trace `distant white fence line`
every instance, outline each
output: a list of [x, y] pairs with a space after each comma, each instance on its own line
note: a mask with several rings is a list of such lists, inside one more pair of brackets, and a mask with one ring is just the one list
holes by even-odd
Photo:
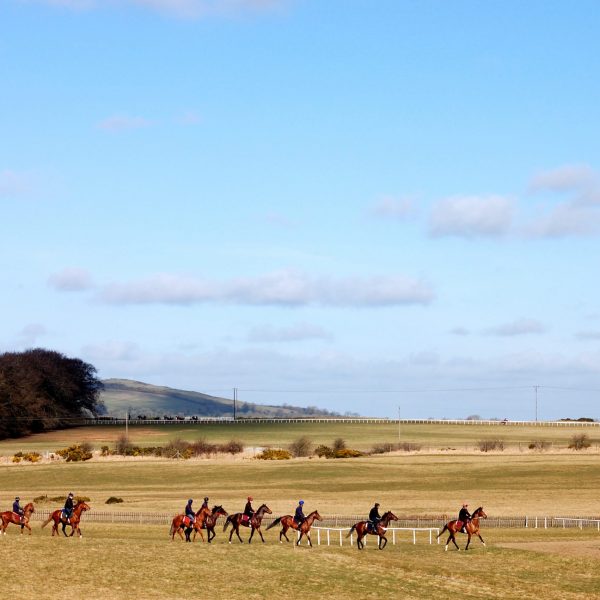
[[580, 529], [583, 529], [584, 526], [596, 526], [598, 531], [600, 532], [600, 519], [591, 519], [563, 517], [555, 517], [554, 520], [562, 523], [562, 527], [565, 528], [568, 526], [573, 526], [573, 524]]
[[[343, 540], [348, 538], [344, 533], [350, 531], [351, 527], [345, 528], [341, 528], [323, 527], [320, 526], [316, 527], [312, 527], [311, 531], [315, 530], [317, 534], [317, 545], [322, 545], [322, 539], [321, 532], [325, 532], [323, 544], [329, 546], [333, 544], [337, 545], [337, 539], [332, 541], [332, 537], [339, 538], [339, 545], [343, 547]], [[407, 531], [412, 532], [412, 540], [415, 545], [417, 541], [417, 531], [428, 532], [429, 536], [429, 544], [433, 544], [433, 533], [435, 532], [437, 537], [440, 531], [439, 527], [426, 528], [392, 527], [388, 527], [385, 532], [392, 532], [391, 543], [396, 546], [396, 531]], [[352, 547], [354, 541], [354, 534], [349, 535], [349, 542]], [[363, 542], [366, 546], [369, 535], [363, 537]], [[331, 532], [338, 532], [338, 535], [331, 535]], [[300, 533], [297, 531], [297, 537], [300, 538]], [[439, 538], [436, 537], [438, 545], [440, 542]]]
[[[369, 418], [348, 418], [342, 417], [320, 418], [248, 418], [217, 417], [211, 418], [203, 417], [193, 418], [187, 417], [178, 419], [141, 419], [133, 418], [128, 420], [128, 425], [215, 425], [224, 424], [231, 425], [300, 423], [343, 423], [382, 424], [435, 424], [484, 426], [527, 426], [550, 427], [600, 427], [600, 421], [533, 421], [461, 419], [405, 419]], [[124, 426], [127, 419], [121, 418], [104, 417], [95, 419], [85, 419], [81, 422], [86, 425], [111, 425]]]

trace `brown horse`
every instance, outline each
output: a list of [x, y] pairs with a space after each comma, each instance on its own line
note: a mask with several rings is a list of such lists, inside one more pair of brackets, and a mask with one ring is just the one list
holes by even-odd
[[27, 503], [23, 509], [23, 517], [17, 514], [12, 511], [8, 511], [0, 513], [0, 533], [6, 535], [6, 530], [9, 524], [15, 524], [20, 526], [22, 535], [25, 527], [29, 530], [29, 535], [33, 534], [29, 523], [30, 517], [35, 511], [33, 503]]
[[307, 516], [299, 527], [298, 524], [291, 515], [285, 515], [274, 520], [266, 529], [268, 530], [280, 524], [283, 525], [279, 535], [280, 543], [282, 543], [282, 535], [288, 542], [290, 541], [286, 534], [289, 529], [297, 530], [301, 533], [297, 541], [297, 545], [300, 545], [300, 542], [303, 536], [306, 536], [310, 546], [312, 547], [310, 535], [310, 530], [315, 520], [321, 521], [322, 519], [317, 510], [315, 510]]
[[[65, 537], [70, 537], [72, 537], [76, 531], [81, 539], [82, 533], [79, 526], [83, 512], [91, 509], [90, 506], [85, 502], [80, 500], [75, 505], [70, 519], [66, 519], [63, 514], [63, 509], [59, 509], [52, 512], [46, 521], [40, 526], [43, 528], [51, 521], [53, 521], [52, 532], [52, 536], [59, 535], [58, 530], [59, 523], [62, 524], [62, 531]], [[66, 528], [67, 524], [72, 530], [69, 536], [66, 533]]]
[[[222, 506], [213, 506], [212, 514], [207, 516], [204, 523], [205, 527], [207, 531], [208, 543], [211, 543], [216, 536], [215, 529], [219, 516], [228, 516], [228, 512], [224, 510]], [[204, 542], [204, 538], [202, 537], [202, 538]]]
[[[485, 547], [485, 543], [479, 532], [480, 527], [479, 522], [479, 518], [487, 519], [487, 516], [482, 507], [478, 507], [472, 515], [471, 521], [465, 525], [466, 532], [468, 536], [468, 540], [465, 549], [468, 550], [472, 536], [477, 535]], [[445, 551], [447, 551], [451, 540], [459, 551], [460, 549], [455, 539], [455, 533], [462, 532], [463, 522], [458, 520], [454, 520], [447, 523], [437, 537], [441, 537], [445, 531], [449, 531], [449, 536], [445, 546]]]
[[185, 514], [177, 514], [173, 519], [169, 534], [174, 542], [174, 533], [178, 533], [182, 540], [184, 539], [183, 531], [185, 531], [185, 541], [191, 542], [190, 535], [192, 530], [194, 530], [194, 539], [195, 541], [196, 534], [199, 530], [203, 541], [204, 539], [201, 530], [203, 524], [206, 517], [210, 515], [212, 511], [207, 507], [201, 507], [195, 514], [196, 518], [193, 526], [188, 523]]
[[239, 529], [240, 526], [251, 527], [251, 533], [248, 542], [250, 544], [255, 531], [258, 532], [263, 543], [265, 542], [261, 529], [262, 520], [265, 514], [272, 514], [271, 509], [266, 504], [262, 504], [250, 519], [244, 519], [245, 515], [242, 513], [236, 513], [228, 516], [224, 525], [223, 531], [226, 531], [229, 524], [231, 524], [232, 528], [229, 539], [230, 545], [234, 531], [242, 544], [243, 542], [240, 536]]
[[381, 551], [387, 545], [387, 539], [385, 535], [386, 529], [391, 521], [397, 521], [398, 519], [391, 511], [387, 511], [382, 517], [377, 526], [376, 530], [373, 530], [368, 521], [362, 521], [353, 525], [346, 537], [349, 537], [355, 530], [357, 535], [357, 549], [361, 550], [364, 546], [363, 538], [370, 534], [379, 536], [378, 547]]

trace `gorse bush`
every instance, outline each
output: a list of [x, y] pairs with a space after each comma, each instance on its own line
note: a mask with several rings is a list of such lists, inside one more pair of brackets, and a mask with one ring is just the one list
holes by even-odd
[[315, 454], [320, 457], [330, 458], [333, 457], [333, 452], [332, 448], [329, 447], [324, 445], [320, 445], [314, 450], [314, 454]]
[[30, 453], [17, 452], [12, 458], [12, 462], [18, 463], [24, 460], [33, 463], [39, 462], [42, 457], [38, 452], [28, 452]]
[[65, 448], [56, 451], [56, 454], [63, 458], [68, 462], [75, 462], [84, 461], [88, 460], [92, 458], [92, 453], [89, 448], [89, 444], [75, 444]]
[[333, 452], [337, 451], [342, 450], [346, 448], [346, 443], [344, 439], [342, 438], [336, 438], [333, 442]]
[[397, 443], [383, 442], [385, 443], [376, 444], [371, 448], [370, 454], [382, 454], [400, 450], [406, 452], [412, 452], [421, 450], [421, 445], [416, 443], [410, 442], [403, 442]]
[[538, 440], [531, 442], [528, 446], [529, 449], [541, 452], [550, 448], [552, 444], [549, 442], [542, 440]]
[[232, 454], [233, 455], [241, 453], [244, 451], [244, 445], [241, 441], [237, 440], [230, 440], [230, 441], [220, 445], [217, 448], [219, 452]]
[[124, 501], [122, 498], [118, 497], [111, 496], [106, 500], [105, 504], [112, 504], [123, 503]]
[[293, 442], [289, 445], [289, 449], [291, 453], [294, 457], [306, 457], [312, 455], [313, 444], [309, 437], [304, 436], [299, 438]]
[[333, 454], [333, 458], [355, 458], [365, 455], [360, 451], [348, 448], [343, 448], [338, 450], [335, 450]]
[[257, 459], [266, 460], [287, 460], [292, 458], [291, 454], [288, 450], [282, 449], [274, 449], [266, 449], [256, 456]]

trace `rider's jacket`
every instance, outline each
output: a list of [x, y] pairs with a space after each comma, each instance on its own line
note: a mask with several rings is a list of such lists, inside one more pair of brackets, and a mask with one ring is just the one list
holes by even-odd
[[470, 519], [471, 519], [471, 515], [467, 509], [463, 507], [460, 511], [459, 514], [458, 520], [459, 520], [465, 523]]
[[73, 500], [71, 497], [67, 497], [63, 510], [69, 514], [73, 511], [74, 506], [73, 505]]
[[245, 506], [244, 510], [244, 514], [248, 516], [248, 517], [252, 517], [253, 516], [255, 511], [253, 509], [250, 501], [248, 501]]
[[19, 501], [15, 501], [13, 504], [13, 512], [20, 515], [21, 513], [22, 515], [23, 510], [20, 505]]
[[190, 503], [187, 503], [185, 509], [185, 515], [193, 518], [194, 516], [195, 518], [195, 513]]
[[298, 505], [298, 506], [295, 510], [295, 514], [294, 518], [296, 522], [302, 522], [305, 518], [305, 514], [304, 516], [302, 505]]
[[369, 521], [376, 522], [378, 522], [381, 518], [377, 507], [374, 506], [370, 511], [369, 516]]

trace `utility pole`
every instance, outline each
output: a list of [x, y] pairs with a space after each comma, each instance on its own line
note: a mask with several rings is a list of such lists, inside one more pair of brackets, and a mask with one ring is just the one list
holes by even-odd
[[535, 420], [537, 423], [538, 419], [538, 391], [539, 385], [534, 385], [535, 395]]
[[399, 444], [401, 440], [401, 409], [399, 405], [398, 407], [398, 440]]
[[233, 389], [233, 419], [235, 422], [236, 418], [236, 411], [237, 393], [237, 389], [235, 386]]
[[128, 440], [128, 425], [129, 413], [129, 409], [127, 409], [125, 417], [125, 436], [127, 442]]

